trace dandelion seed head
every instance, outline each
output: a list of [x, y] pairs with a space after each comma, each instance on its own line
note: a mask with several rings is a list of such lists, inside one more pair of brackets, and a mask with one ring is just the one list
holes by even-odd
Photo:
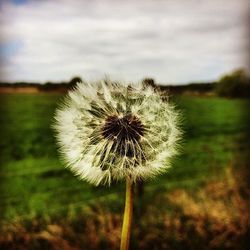
[[79, 82], [75, 88], [69, 92], [63, 104], [57, 110], [55, 116], [55, 122], [54, 126], [61, 153], [68, 167], [77, 175], [81, 178], [95, 185], [104, 184], [109, 184], [113, 181], [119, 181], [128, 177], [135, 182], [139, 179], [144, 179], [151, 178], [165, 171], [170, 165], [170, 160], [177, 152], [177, 148], [181, 133], [178, 126], [179, 117], [178, 113], [170, 103], [162, 99], [160, 94], [149, 86], [145, 86], [141, 83], [129, 85], [108, 81], [95, 83]]

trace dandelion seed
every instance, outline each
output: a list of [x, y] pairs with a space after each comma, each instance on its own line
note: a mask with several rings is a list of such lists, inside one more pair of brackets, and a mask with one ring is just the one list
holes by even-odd
[[104, 184], [124, 179], [128, 177], [134, 182], [139, 179], [145, 179], [150, 178], [166, 170], [169, 166], [169, 161], [172, 156], [176, 154], [176, 148], [180, 133], [177, 125], [178, 121], [178, 116], [172, 105], [167, 102], [162, 100], [160, 95], [151, 87], [146, 87], [141, 83], [133, 85], [123, 85], [118, 83], [106, 82], [92, 84], [86, 83], [79, 83], [75, 89], [69, 92], [64, 103], [61, 108], [57, 110], [55, 116], [56, 122], [54, 126], [57, 132], [57, 137], [61, 152], [69, 168], [81, 178], [95, 185]]

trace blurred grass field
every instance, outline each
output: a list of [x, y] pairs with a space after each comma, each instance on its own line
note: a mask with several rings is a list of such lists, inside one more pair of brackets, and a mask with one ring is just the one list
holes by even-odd
[[[123, 211], [124, 193], [124, 184], [120, 183], [107, 187], [94, 187], [76, 178], [68, 169], [64, 168], [58, 154], [51, 125], [53, 121], [53, 115], [58, 102], [62, 98], [62, 94], [1, 94], [0, 109], [1, 138], [0, 143], [1, 152], [0, 161], [1, 165], [0, 180], [0, 216], [2, 231], [9, 230], [8, 225], [21, 226], [29, 233], [30, 225], [40, 223], [39, 230], [45, 229], [48, 224], [72, 223], [80, 218], [87, 223], [85, 217], [94, 216], [96, 221], [100, 214], [107, 218], [111, 217], [114, 228], [119, 232], [121, 215]], [[221, 191], [220, 187], [225, 190], [224, 184], [233, 176], [232, 171], [237, 171], [237, 163], [235, 164], [235, 155], [246, 151], [249, 146], [246, 136], [249, 130], [247, 106], [250, 104], [249, 100], [234, 100], [215, 97], [201, 97], [180, 96], [171, 98], [183, 115], [183, 122], [182, 126], [184, 133], [181, 152], [173, 161], [172, 168], [165, 174], [154, 180], [148, 182], [143, 185], [143, 192], [135, 204], [135, 230], [135, 238], [140, 239], [143, 229], [147, 235], [147, 229], [153, 224], [154, 231], [161, 230], [163, 220], [161, 216], [167, 214], [175, 218], [177, 211], [184, 214], [185, 197], [190, 202], [198, 194], [197, 198], [201, 204], [205, 205], [209, 197], [204, 193], [211, 183], [215, 188], [212, 192]], [[102, 249], [116, 249], [116, 243], [111, 244], [112, 240], [102, 239], [107, 232], [103, 232], [96, 238], [96, 247]], [[199, 249], [185, 245], [178, 235], [172, 235], [170, 241], [171, 249], [183, 249], [184, 245], [188, 249]], [[159, 249], [141, 242], [134, 239], [132, 245], [136, 249]], [[153, 222], [141, 218], [146, 211], [150, 211]], [[220, 199], [226, 208], [229, 197], [223, 194]], [[205, 244], [203, 240], [198, 240], [196, 245]], [[71, 241], [77, 243], [72, 235]], [[169, 249], [163, 245], [161, 249]], [[118, 222], [113, 221], [118, 216]], [[86, 244], [87, 240], [79, 244]], [[78, 229], [80, 233], [83, 228]], [[12, 235], [10, 241], [14, 240]]]

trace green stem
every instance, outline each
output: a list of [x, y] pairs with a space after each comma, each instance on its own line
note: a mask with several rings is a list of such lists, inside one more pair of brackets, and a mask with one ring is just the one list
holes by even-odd
[[129, 248], [130, 237], [131, 231], [131, 227], [133, 208], [133, 184], [129, 178], [128, 178], [126, 182], [126, 196], [124, 213], [122, 230], [121, 239], [120, 250], [128, 250]]

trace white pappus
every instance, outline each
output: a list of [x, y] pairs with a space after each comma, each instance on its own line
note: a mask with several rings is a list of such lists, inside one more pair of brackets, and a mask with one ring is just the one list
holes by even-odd
[[106, 80], [95, 83], [78, 83], [76, 87], [70, 91], [61, 107], [56, 110], [54, 127], [56, 131], [56, 135], [61, 153], [68, 167], [77, 175], [81, 178], [95, 185], [104, 184], [109, 184], [113, 181], [123, 180], [129, 177], [134, 182], [139, 179], [144, 179], [151, 178], [169, 168], [171, 157], [177, 153], [177, 148], [181, 133], [179, 129], [179, 114], [169, 102], [162, 99], [160, 93], [156, 90], [149, 86], [145, 86], [142, 82], [128, 85]]

